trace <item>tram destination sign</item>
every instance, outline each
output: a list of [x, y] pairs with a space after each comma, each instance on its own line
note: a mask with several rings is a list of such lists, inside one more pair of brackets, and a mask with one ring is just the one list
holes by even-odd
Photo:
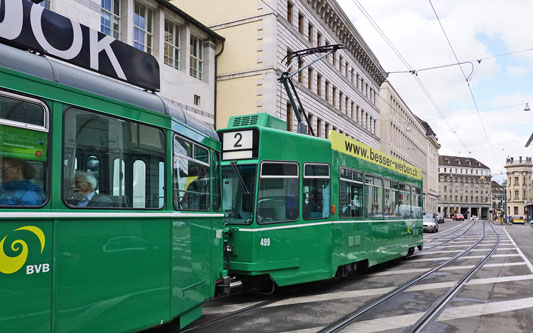
[[341, 152], [364, 160], [417, 179], [422, 180], [422, 170], [408, 163], [402, 161], [360, 142], [352, 139], [344, 135], [334, 131], [330, 131], [329, 134], [330, 141], [333, 149]]
[[160, 91], [160, 83], [159, 64], [154, 57], [142, 51], [105, 34], [92, 29], [26, 0], [0, 0], [0, 42], [19, 48], [29, 50], [52, 56], [73, 64], [132, 84], [149, 90]]

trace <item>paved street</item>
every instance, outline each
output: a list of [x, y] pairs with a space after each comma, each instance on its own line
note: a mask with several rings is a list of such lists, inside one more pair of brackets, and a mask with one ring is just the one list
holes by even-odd
[[[468, 248], [485, 233], [485, 238], [472, 250], [401, 294], [359, 318], [340, 332], [399, 332], [414, 324], [432, 303], [453, 286], [496, 245], [497, 237], [489, 223], [464, 221], [454, 222], [447, 220], [440, 228], [439, 233], [425, 233], [425, 249], [409, 258], [378, 266], [363, 274], [353, 276], [346, 280], [339, 281], [335, 280], [289, 288], [281, 288], [271, 296], [243, 292], [224, 299], [214, 300], [206, 305], [204, 316], [190, 327], [195, 332], [212, 332], [215, 327], [220, 332], [262, 331], [267, 332], [317, 332], [355, 310]], [[500, 236], [499, 243], [492, 256], [457, 294], [427, 330], [433, 332], [527, 332], [533, 325], [531, 313], [533, 306], [533, 267], [530, 262], [533, 257], [533, 229], [526, 225], [506, 225], [492, 224]], [[238, 293], [241, 287], [234, 287]], [[229, 313], [233, 316], [225, 318]]]

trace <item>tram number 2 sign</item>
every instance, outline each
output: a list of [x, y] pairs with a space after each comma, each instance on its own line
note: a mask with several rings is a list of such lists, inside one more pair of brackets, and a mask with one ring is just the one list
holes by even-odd
[[253, 130], [244, 130], [246, 131], [241, 131], [223, 132], [223, 160], [236, 159], [247, 159], [252, 158], [253, 140]]

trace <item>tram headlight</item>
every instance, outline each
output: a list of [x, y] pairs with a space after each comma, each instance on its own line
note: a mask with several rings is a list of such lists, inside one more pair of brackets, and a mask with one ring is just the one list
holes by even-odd
[[231, 244], [225, 243], [224, 250], [227, 253], [233, 253], [233, 245]]

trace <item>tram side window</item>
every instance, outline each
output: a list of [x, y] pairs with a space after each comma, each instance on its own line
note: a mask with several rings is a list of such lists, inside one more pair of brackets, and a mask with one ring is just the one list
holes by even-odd
[[325, 164], [310, 164], [304, 164], [303, 194], [302, 203], [302, 215], [304, 219], [309, 220], [325, 218], [329, 217], [330, 207], [330, 172], [329, 165]]
[[102, 208], [114, 209], [125, 208], [152, 209], [162, 208], [164, 204], [164, 194], [162, 190], [165, 168], [166, 150], [164, 133], [157, 128], [110, 116], [74, 108], [65, 110], [64, 125], [64, 143], [63, 200], [71, 208], [97, 209]]
[[216, 152], [212, 152], [212, 163], [213, 167], [212, 188], [213, 186], [212, 193], [212, 203], [214, 211], [221, 211], [221, 172], [220, 153]]
[[412, 217], [420, 218], [423, 216], [422, 201], [421, 189], [419, 188], [412, 187], [413, 193], [413, 199], [412, 204], [413, 210], [412, 208], [413, 213]]
[[383, 216], [383, 205], [382, 201], [383, 195], [382, 179], [377, 177], [366, 175], [365, 178], [365, 196], [367, 199], [366, 216], [369, 217], [374, 217], [374, 218]]
[[174, 173], [173, 196], [174, 208], [177, 210], [188, 210], [205, 211], [209, 209], [210, 191], [210, 167], [209, 150], [178, 136], [175, 136], [174, 143]]
[[399, 189], [399, 198], [398, 211], [397, 215], [403, 218], [409, 218], [411, 217], [411, 213], [410, 186], [405, 184], [400, 184]]
[[0, 193], [0, 207], [11, 208], [40, 207], [45, 203], [47, 196], [47, 171], [48, 159], [47, 150], [48, 132], [46, 119], [48, 115], [44, 104], [8, 93], [0, 92], [0, 168], [1, 172]]
[[294, 221], [298, 219], [299, 213], [299, 176], [297, 163], [283, 162], [263, 162], [261, 166], [257, 207], [257, 219], [258, 223], [268, 223]]
[[398, 183], [390, 180], [384, 179], [384, 217], [392, 217], [399, 216], [398, 206], [399, 202], [398, 187]]
[[339, 197], [340, 217], [345, 218], [362, 217], [363, 197], [363, 192], [362, 173], [346, 168], [340, 168]]

